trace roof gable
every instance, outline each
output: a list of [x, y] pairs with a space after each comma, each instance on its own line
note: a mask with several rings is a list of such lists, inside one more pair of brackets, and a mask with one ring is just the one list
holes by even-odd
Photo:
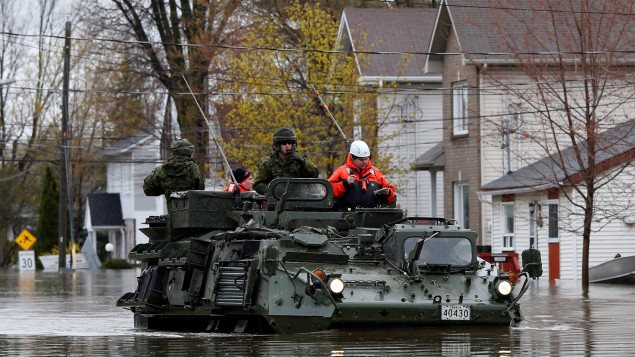
[[91, 193], [87, 195], [87, 199], [90, 210], [91, 222], [93, 227], [103, 227], [124, 226], [120, 197], [118, 193]]
[[[346, 50], [348, 44], [344, 42], [350, 40], [350, 50], [362, 52], [381, 52], [379, 53], [365, 53], [361, 56], [357, 56], [360, 74], [364, 76], [422, 76], [425, 57], [436, 16], [437, 10], [430, 8], [407, 9], [403, 8], [394, 9], [356, 8], [346, 8], [342, 16], [343, 25], [340, 29], [339, 45]], [[350, 35], [351, 39], [346, 38]]]

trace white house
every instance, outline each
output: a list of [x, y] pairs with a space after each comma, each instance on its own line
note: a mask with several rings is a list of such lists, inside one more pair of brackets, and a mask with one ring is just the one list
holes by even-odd
[[83, 250], [89, 245], [96, 254], [97, 246], [97, 233], [102, 232], [108, 234], [108, 242], [113, 244], [115, 249], [112, 253], [112, 258], [122, 259], [126, 259], [128, 253], [134, 246], [134, 240], [126, 236], [125, 231], [125, 224], [123, 219], [120, 199], [120, 195], [116, 193], [97, 192], [97, 193], [88, 193], [86, 201], [84, 229], [87, 231], [87, 241], [88, 245], [84, 245]]
[[[99, 194], [89, 194], [85, 226], [90, 237], [96, 238], [96, 232], [101, 229], [109, 230], [110, 240], [115, 246], [115, 257], [127, 258], [127, 253], [134, 245], [147, 242], [148, 238], [139, 232], [148, 216], [158, 216], [166, 213], [164, 196], [148, 197], [143, 193], [143, 180], [160, 162], [160, 140], [152, 134], [142, 133], [121, 139], [116, 143], [104, 149], [103, 153], [107, 162], [107, 192]], [[121, 224], [115, 224], [109, 221], [105, 227], [100, 223], [104, 217], [110, 216], [114, 213], [106, 211], [119, 209]], [[124, 238], [117, 238], [119, 234]]]
[[[397, 207], [404, 208], [409, 216], [431, 216], [443, 212], [442, 173], [434, 177], [440, 185], [432, 185], [430, 172], [411, 169], [411, 164], [422, 154], [433, 147], [442, 140], [441, 78], [440, 73], [423, 73], [425, 56], [437, 11], [432, 8], [404, 9], [346, 8], [342, 14], [336, 48], [351, 52], [355, 56], [361, 84], [374, 87], [379, 93], [376, 105], [379, 130], [377, 134], [382, 139], [378, 148], [383, 155], [390, 156], [394, 165], [403, 169], [399, 173], [383, 171], [389, 181], [397, 187]], [[362, 139], [369, 134], [359, 130], [355, 134], [356, 138]], [[357, 51], [364, 54], [359, 57]]]
[[[492, 196], [492, 233], [502, 239], [494, 239], [492, 249], [495, 253], [507, 250], [521, 251], [532, 246], [540, 250], [543, 257], [543, 269], [550, 280], [564, 279], [575, 280], [581, 276], [582, 241], [581, 237], [584, 203], [575, 188], [585, 190], [579, 177], [586, 167], [580, 167], [575, 159], [573, 150], [570, 146], [562, 151], [563, 161], [559, 160], [555, 154], [533, 163], [482, 186], [479, 194]], [[635, 120], [630, 120], [604, 132], [597, 139], [599, 149], [595, 155], [600, 189], [595, 192], [595, 208], [590, 245], [589, 267], [611, 260], [617, 254], [624, 256], [635, 255], [635, 164]], [[567, 167], [562, 167], [558, 162], [565, 162]]]

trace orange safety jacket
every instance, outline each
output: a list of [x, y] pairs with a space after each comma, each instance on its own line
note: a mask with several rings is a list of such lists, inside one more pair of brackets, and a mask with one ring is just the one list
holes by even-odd
[[[390, 194], [383, 197], [387, 203], [391, 203], [395, 200], [395, 196], [394, 186], [388, 183], [381, 171], [373, 166], [369, 159], [366, 167], [360, 171], [352, 161], [352, 157], [349, 153], [346, 163], [335, 170], [329, 179], [334, 191], [334, 198], [346, 201], [344, 205], [351, 206], [372, 206], [381, 203], [382, 196], [375, 196], [374, 191], [381, 188], [390, 188]], [[350, 175], [355, 175], [355, 182], [352, 186], [347, 184], [346, 180]]]
[[[235, 190], [235, 186], [234, 182], [229, 182], [227, 186], [224, 190], [226, 192], [234, 192]], [[241, 183], [238, 184], [238, 188], [240, 189], [240, 192], [245, 192], [252, 191], [243, 185], [242, 181]]]

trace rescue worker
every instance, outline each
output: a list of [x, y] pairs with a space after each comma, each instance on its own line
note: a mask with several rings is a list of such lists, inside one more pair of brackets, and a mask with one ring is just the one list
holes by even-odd
[[[252, 175], [247, 169], [240, 167], [242, 168], [236, 168], [232, 170], [233, 175], [238, 183], [238, 189], [242, 192], [252, 191], [254, 180]], [[223, 190], [226, 192], [231, 192], [236, 191], [236, 186], [234, 182], [230, 181], [227, 187]]]
[[167, 162], [156, 168], [145, 178], [143, 187], [144, 193], [148, 196], [157, 196], [164, 194], [169, 203], [171, 194], [173, 192], [192, 190], [204, 190], [204, 180], [199, 168], [193, 160], [192, 155], [194, 151], [194, 146], [186, 139], [180, 139], [174, 143], [171, 149], [171, 153]]
[[368, 145], [363, 141], [354, 141], [351, 145], [346, 163], [335, 170], [329, 179], [334, 191], [334, 196], [337, 201], [337, 206], [341, 209], [352, 209], [356, 207], [375, 207], [381, 204], [390, 204], [394, 202], [396, 197], [393, 185], [388, 183], [381, 171], [372, 165], [370, 159], [371, 154]]
[[297, 142], [295, 133], [291, 127], [282, 127], [277, 129], [273, 136], [272, 145], [273, 150], [269, 157], [261, 162], [255, 176], [254, 190], [261, 194], [265, 194], [269, 184], [273, 179], [283, 177], [314, 178], [318, 176], [318, 168], [304, 155], [299, 154], [296, 150], [297, 146]]

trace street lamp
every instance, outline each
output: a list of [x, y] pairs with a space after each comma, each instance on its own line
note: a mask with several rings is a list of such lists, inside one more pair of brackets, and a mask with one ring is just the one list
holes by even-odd
[[15, 80], [13, 79], [0, 79], [0, 87], [5, 86], [3, 85], [8, 85], [15, 82]]
[[114, 246], [112, 243], [108, 243], [105, 245], [105, 249], [107, 252], [110, 260], [111, 259], [112, 259], [113, 252], [115, 247]]

